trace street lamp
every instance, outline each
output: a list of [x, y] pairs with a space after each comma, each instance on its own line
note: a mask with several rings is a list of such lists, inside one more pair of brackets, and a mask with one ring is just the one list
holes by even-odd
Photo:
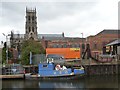
[[82, 37], [82, 45], [83, 43], [83, 33], [81, 33]]
[[8, 39], [8, 35], [6, 35], [3, 33], [2, 33], [6, 38], [6, 62], [8, 65], [8, 45], [7, 47]]
[[83, 44], [83, 33], [81, 33], [82, 37], [82, 56], [83, 54], [83, 47], [84, 49]]

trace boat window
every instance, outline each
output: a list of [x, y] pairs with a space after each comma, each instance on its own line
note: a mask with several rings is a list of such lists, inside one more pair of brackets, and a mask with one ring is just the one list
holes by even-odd
[[47, 65], [43, 65], [43, 67], [47, 67]]

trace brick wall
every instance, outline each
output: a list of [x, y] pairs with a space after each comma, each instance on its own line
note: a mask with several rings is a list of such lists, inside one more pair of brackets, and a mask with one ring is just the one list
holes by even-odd
[[[90, 45], [91, 50], [93, 57], [96, 52], [100, 53], [98, 54], [102, 53], [103, 47], [110, 42], [114, 40], [118, 39], [118, 34], [100, 34], [90, 37], [87, 38], [87, 43], [91, 44]], [[94, 54], [94, 52], [95, 52], [95, 53]]]

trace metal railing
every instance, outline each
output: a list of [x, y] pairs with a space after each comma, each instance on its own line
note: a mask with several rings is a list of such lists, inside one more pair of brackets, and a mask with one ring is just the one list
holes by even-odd
[[24, 74], [24, 69], [22, 65], [18, 64], [11, 64], [13, 65], [8, 65], [4, 67], [2, 67], [2, 74], [5, 75], [20, 74]]

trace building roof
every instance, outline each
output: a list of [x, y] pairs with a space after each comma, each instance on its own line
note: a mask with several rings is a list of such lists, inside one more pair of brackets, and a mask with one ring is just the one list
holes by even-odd
[[40, 39], [44, 38], [46, 40], [51, 40], [58, 39], [62, 39], [63, 37], [63, 35], [61, 34], [38, 34], [38, 39]]
[[[38, 39], [42, 39], [43, 37], [47, 39], [52, 38], [56, 38], [61, 37], [59, 38], [63, 37], [62, 34], [38, 34]], [[13, 38], [24, 38], [25, 34], [15, 34], [14, 33]]]
[[38, 34], [38, 38], [47, 37], [63, 37], [62, 34]]
[[104, 29], [104, 30], [98, 33], [97, 35], [100, 34], [120, 34], [120, 30], [114, 29]]
[[[65, 38], [63, 37], [44, 37], [44, 40], [63, 40]], [[41, 39], [40, 37], [39, 39]]]
[[15, 34], [14, 33], [13, 38], [24, 38], [25, 34]]
[[[76, 41], [81, 40], [85, 40], [85, 38], [73, 37], [63, 37], [63, 35], [61, 34], [38, 34], [38, 38], [40, 41], [43, 37], [45, 41], [46, 40], [71, 40]], [[14, 33], [13, 38], [24, 38], [25, 34], [15, 34]]]
[[118, 40], [115, 40], [112, 42], [106, 45], [107, 46], [116, 45], [120, 44], [120, 39], [116, 39]]

